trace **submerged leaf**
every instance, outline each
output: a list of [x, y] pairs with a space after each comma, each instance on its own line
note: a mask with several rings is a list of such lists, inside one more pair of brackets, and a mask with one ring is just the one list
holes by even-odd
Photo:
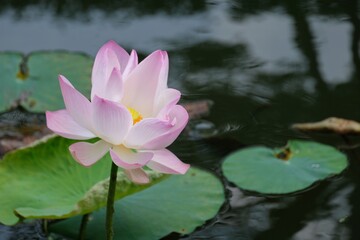
[[275, 150], [264, 147], [252, 147], [240, 150], [233, 153], [226, 157], [223, 166], [224, 175], [241, 188], [266, 194], [283, 194], [298, 191], [307, 188], [317, 181], [325, 179], [341, 172], [347, 167], [347, 160], [345, 155], [334, 148], [320, 143], [300, 141], [293, 140], [289, 142], [285, 148]]
[[212, 107], [213, 103], [213, 101], [209, 100], [197, 100], [199, 101], [188, 102], [183, 104], [183, 105], [189, 114], [189, 117], [192, 119], [196, 119], [209, 115], [210, 109]]
[[[54, 137], [47, 140], [42, 141], [32, 146], [9, 153], [0, 162], [0, 191], [4, 197], [0, 199], [0, 222], [7, 225], [11, 225], [17, 223], [20, 217], [25, 218], [48, 218], [53, 219], [64, 218], [82, 214], [88, 213], [100, 208], [106, 204], [106, 199], [111, 160], [109, 156], [107, 155], [92, 167], [86, 168], [74, 161], [67, 148], [73, 141], [59, 137]], [[118, 199], [142, 190], [156, 183], [165, 178], [165, 176], [154, 172], [148, 172], [152, 180], [150, 184], [144, 185], [137, 185], [128, 180], [123, 172], [119, 170], [118, 175], [116, 197]]]

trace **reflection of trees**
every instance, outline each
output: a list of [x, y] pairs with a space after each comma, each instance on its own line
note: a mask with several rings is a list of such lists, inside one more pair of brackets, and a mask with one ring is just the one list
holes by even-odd
[[125, 10], [127, 14], [136, 16], [162, 13], [180, 15], [186, 15], [205, 10], [206, 5], [204, 0], [199, 0], [195, 1], [189, 0], [176, 0], [172, 1], [162, 0], [153, 1], [131, 0], [113, 1], [115, 0], [81, 0], [77, 1], [71, 0], [53, 0], [49, 1], [45, 0], [34, 0], [30, 1], [24, 0], [2, 0], [0, 6], [0, 14], [6, 10], [11, 9], [16, 13], [16, 16], [21, 18], [27, 9], [31, 7], [35, 7], [42, 12], [48, 11], [52, 12], [55, 16], [69, 18], [77, 18], [86, 17], [91, 10], [98, 10], [102, 12], [106, 15], [111, 15], [118, 10]]
[[[289, 123], [318, 120], [331, 116], [336, 116], [356, 119], [360, 119], [358, 108], [360, 100], [356, 91], [359, 87], [354, 78], [349, 79], [345, 84], [329, 87], [320, 71], [320, 64], [318, 58], [318, 49], [316, 45], [316, 33], [311, 30], [309, 15], [317, 11], [325, 15], [326, 11], [321, 11], [308, 2], [292, 1], [265, 1], [265, 8], [259, 3], [251, 1], [236, 1], [230, 11], [235, 21], [241, 21], [246, 14], [258, 14], [262, 11], [266, 11], [270, 8], [282, 8], [293, 21], [294, 42], [304, 57], [303, 61], [299, 63], [288, 63], [284, 64], [283, 72], [279, 73], [266, 71], [257, 68], [259, 61], [254, 59], [245, 43], [229, 46], [218, 43], [201, 43], [179, 51], [174, 54], [183, 58], [182, 62], [188, 63], [188, 67], [184, 66], [189, 74], [183, 73], [184, 83], [184, 88], [191, 93], [209, 94], [212, 99], [216, 98], [214, 110], [214, 118], [219, 115], [223, 116], [219, 121], [226, 121], [233, 122], [235, 118], [244, 120], [244, 115], [254, 114], [256, 121], [252, 122], [248, 121], [255, 128], [264, 122], [270, 129], [272, 125], [279, 137], [278, 124], [286, 127]], [[218, 104], [231, 102], [244, 101], [238, 97], [239, 94], [246, 97], [257, 95], [268, 103], [269, 107], [265, 108], [261, 111], [255, 111], [256, 108], [250, 109], [246, 107], [237, 112], [232, 112], [231, 116], [221, 113], [224, 106], [217, 108]], [[354, 6], [351, 21], [354, 27], [352, 49], [354, 68], [357, 72], [359, 65], [358, 48], [359, 32], [357, 13], [357, 8]], [[309, 91], [305, 85], [315, 83], [315, 89]], [[345, 15], [343, 6], [339, 11], [338, 15]], [[266, 89], [267, 93], [262, 96], [260, 89]], [[335, 14], [332, 7], [331, 16]], [[301, 66], [307, 66], [304, 71]], [[245, 111], [254, 111], [253, 114]], [[240, 17], [234, 16], [236, 12]], [[244, 9], [244, 13], [239, 12]]]
[[[246, 95], [238, 92], [239, 87], [235, 87], [238, 83], [236, 77], [240, 68], [243, 70], [251, 67], [255, 62], [248, 53], [246, 46], [242, 44], [234, 45], [224, 45], [213, 42], [203, 42], [180, 50], [176, 52], [171, 52], [172, 60], [176, 62], [177, 68], [173, 68], [174, 70], [178, 69], [182, 72], [171, 72], [171, 79], [181, 75], [182, 90], [186, 93], [192, 94], [187, 98], [191, 98], [191, 95], [209, 97], [216, 102], [233, 102], [238, 95]], [[218, 111], [221, 117], [214, 122], [222, 123], [224, 118], [234, 121], [243, 117], [236, 112], [229, 111], [229, 107], [225, 107], [216, 103], [212, 110]], [[235, 104], [242, 105], [246, 97], [240, 96], [241, 101], [235, 101]], [[251, 104], [246, 107], [247, 108], [252, 105]], [[218, 110], [218, 107], [223, 108]]]
[[232, 17], [237, 20], [242, 20], [248, 16], [253, 15], [262, 14], [260, 13], [274, 11], [274, 9], [280, 5], [281, 5], [281, 0], [253, 0], [249, 1], [245, 0], [233, 0], [231, 6], [230, 13], [231, 17]]
[[348, 5], [347, 6], [348, 14], [350, 23], [351, 23], [353, 28], [352, 35], [352, 41], [351, 46], [352, 58], [354, 66], [354, 74], [358, 81], [360, 80], [360, 65], [359, 50], [360, 30], [360, 23], [358, 15], [358, 8], [359, 4], [358, 4], [357, 0], [350, 0]]
[[[195, 44], [185, 48], [179, 49], [175, 52], [170, 54], [183, 59], [186, 59], [186, 63], [188, 66], [188, 71], [192, 73], [201, 72], [205, 74], [207, 73], [202, 70], [205, 69], [209, 70], [212, 69], [224, 69], [245, 68], [248, 66], [253, 64], [250, 56], [247, 49], [247, 46], [241, 43], [234, 45], [226, 45], [216, 42], [205, 41]], [[217, 79], [224, 82], [224, 79]]]
[[[278, 95], [278, 85], [271, 81], [273, 78], [279, 80], [270, 74], [264, 75], [259, 75], [259, 82], [254, 78], [254, 74], [261, 63], [251, 55], [246, 45], [240, 43], [236, 45], [226, 45], [214, 42], [201, 42], [201, 43], [170, 53], [173, 62], [177, 67], [173, 68], [171, 79], [177, 78], [181, 76], [182, 89], [185, 94], [185, 99], [190, 99], [194, 94], [196, 98], [209, 98], [215, 102], [211, 110], [211, 121], [218, 126], [223, 126], [229, 123], [239, 127], [235, 137], [244, 143], [260, 143], [273, 146], [278, 146], [285, 143], [286, 139], [295, 133], [286, 130], [277, 123], [270, 123], [263, 119], [258, 119], [257, 115], [262, 112], [272, 107], [265, 103], [271, 101], [271, 96], [267, 96], [267, 92], [273, 92]], [[283, 80], [289, 80], [293, 75], [288, 75]], [[294, 79], [299, 80], [299, 76], [294, 75]], [[303, 77], [302, 73], [294, 73]], [[182, 72], [175, 72], [178, 68]], [[299, 88], [302, 88], [301, 83]]]
[[[195, 78], [186, 81], [189, 92], [195, 92], [199, 89], [210, 89], [209, 85], [213, 87], [218, 86], [218, 90], [225, 95], [236, 95], [239, 88], [241, 93], [250, 94], [256, 92], [261, 86], [271, 93], [269, 100], [273, 107], [269, 107], [266, 111], [261, 111], [259, 117], [266, 121], [270, 119], [274, 123], [288, 124], [298, 121], [307, 121], [318, 120], [331, 116], [336, 116], [356, 119], [360, 119], [358, 90], [359, 86], [354, 77], [349, 78], [346, 83], [335, 86], [328, 86], [320, 71], [316, 41], [316, 32], [311, 31], [309, 15], [314, 14], [330, 14], [330, 17], [349, 15], [354, 29], [352, 46], [349, 50], [353, 53], [354, 71], [359, 72], [358, 42], [359, 38], [359, 21], [357, 15], [357, 0], [345, 4], [334, 3], [326, 7], [321, 5], [323, 1], [260, 1], [242, 1], [238, 0], [233, 2], [230, 12], [235, 20], [241, 20], [236, 17], [248, 14], [258, 14], [262, 11], [277, 8], [283, 9], [293, 21], [294, 40], [299, 50], [306, 59], [300, 64], [308, 67], [305, 71], [300, 68], [286, 66], [285, 73], [264, 72], [259, 68], [251, 68], [244, 63], [255, 63], [245, 44], [230, 46], [234, 54], [229, 51], [229, 46], [217, 44], [216, 51], [208, 46], [202, 44], [191, 47], [190, 51], [180, 51], [189, 62], [196, 60], [189, 70], [193, 73], [200, 73]], [[226, 65], [215, 62], [220, 60], [208, 60], [220, 54], [222, 59], [227, 59]], [[308, 91], [305, 85], [306, 81], [311, 83], [315, 81], [315, 92]], [[222, 73], [217, 75], [213, 67], [218, 64]], [[244, 85], [243, 81], [246, 77], [251, 78], [251, 82]], [[353, 12], [347, 14], [345, 6]], [[326, 8], [319, 10], [319, 6]], [[268, 94], [263, 97], [268, 99]], [[240, 90], [244, 87], [245, 91]]]
[[[347, 10], [350, 6], [355, 11], [359, 11], [358, 6], [355, 2], [359, 2], [359, 0], [330, 1], [326, 0], [309, 0], [297, 1], [294, 2], [298, 2], [300, 8], [308, 15], [313, 15], [326, 17], [339, 19], [339, 17], [343, 17], [347, 16]], [[266, 12], [273, 12], [274, 10], [280, 12], [284, 11], [289, 3], [294, 1], [282, 0], [254, 0], [250, 1], [246, 0], [232, 0], [230, 12], [234, 19], [242, 19], [247, 16], [254, 15]]]
[[295, 41], [297, 44], [299, 49], [303, 54], [306, 58], [308, 67], [309, 75], [313, 76], [317, 81], [318, 87], [324, 87], [324, 80], [319, 69], [319, 65], [317, 57], [316, 47], [314, 41], [314, 37], [312, 32], [307, 18], [306, 17], [306, 13], [300, 5], [302, 1], [287, 1], [285, 7], [288, 13], [292, 18], [294, 22]]
[[360, 26], [359, 19], [357, 15], [360, 10], [359, 7], [359, 0], [331, 1], [332, 2], [321, 0], [307, 0], [303, 1], [297, 0], [292, 1], [282, 0], [267, 0], [263, 1], [259, 0], [250, 1], [238, 0], [232, 0], [232, 7], [230, 11], [234, 20], [241, 20], [246, 16], [259, 14], [276, 10], [280, 12], [285, 11], [293, 19], [294, 23], [295, 41], [303, 55], [304, 55], [308, 62], [309, 71], [313, 77], [317, 80], [317, 87], [326, 87], [326, 85], [319, 69], [319, 65], [317, 57], [315, 41], [314, 40], [316, 36], [312, 33], [308, 18], [311, 16], [318, 16], [337, 19], [348, 17], [353, 27], [353, 35], [351, 51], [353, 55], [354, 71], [358, 78], [360, 77], [359, 73], [360, 65], [359, 50]]
[[[350, 23], [352, 24], [352, 39], [351, 46], [353, 65], [353, 78], [355, 83], [357, 83], [356, 89], [360, 92], [360, 66], [359, 51], [360, 29], [360, 23], [358, 14], [359, 10], [359, 5], [357, 0], [350, 0], [345, 2], [347, 2], [346, 9], [348, 13]], [[350, 167], [352, 174], [352, 180], [356, 183], [354, 191], [352, 195], [349, 200], [353, 207], [351, 215], [349, 219], [349, 223], [351, 231], [352, 239], [360, 239], [360, 230], [358, 226], [360, 219], [360, 209], [359, 205], [360, 197], [360, 178], [359, 151], [356, 152], [352, 152], [353, 156], [353, 161], [350, 162]]]

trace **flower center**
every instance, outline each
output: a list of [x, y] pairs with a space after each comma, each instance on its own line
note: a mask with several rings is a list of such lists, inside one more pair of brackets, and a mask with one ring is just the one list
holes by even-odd
[[134, 125], [143, 119], [142, 115], [134, 109], [130, 107], [127, 107], [128, 110], [132, 116], [133, 120], [133, 125]]

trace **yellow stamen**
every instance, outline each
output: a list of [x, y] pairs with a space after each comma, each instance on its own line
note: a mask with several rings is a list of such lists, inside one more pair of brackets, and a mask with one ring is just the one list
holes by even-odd
[[134, 125], [143, 119], [143, 118], [139, 112], [138, 112], [134, 109], [130, 107], [127, 108], [132, 116], [133, 120], [133, 125]]

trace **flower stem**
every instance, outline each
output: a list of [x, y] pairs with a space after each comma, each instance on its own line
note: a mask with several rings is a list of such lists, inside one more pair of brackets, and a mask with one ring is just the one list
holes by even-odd
[[108, 240], [112, 240], [114, 235], [113, 226], [114, 205], [115, 192], [116, 186], [117, 174], [118, 166], [116, 165], [112, 162], [110, 177], [109, 184], [107, 200], [106, 217], [106, 239]]
[[85, 240], [86, 228], [88, 222], [90, 217], [90, 216], [89, 212], [88, 214], [84, 214], [82, 217], [82, 219], [79, 231], [79, 235], [78, 240]]
[[42, 222], [42, 228], [44, 229], [42, 229], [46, 236], [49, 234], [48, 229], [48, 220], [47, 219], [43, 219]]

